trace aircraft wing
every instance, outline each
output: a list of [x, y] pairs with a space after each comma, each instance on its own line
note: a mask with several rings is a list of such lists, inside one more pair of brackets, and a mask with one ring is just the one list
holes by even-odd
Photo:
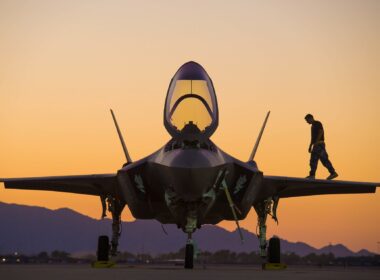
[[376, 187], [380, 187], [380, 183], [356, 182], [350, 181], [328, 180], [314, 180], [303, 178], [286, 177], [276, 176], [264, 176], [263, 181], [265, 194], [267, 197], [275, 195], [281, 198], [316, 195], [331, 194], [346, 194], [369, 193], [376, 193]]
[[111, 195], [116, 196], [118, 183], [116, 174], [97, 174], [93, 175], [62, 176], [44, 177], [21, 178], [7, 179], [0, 179], [0, 182], [4, 182], [5, 188], [12, 189], [37, 190], [53, 191], [74, 193], [92, 195]]

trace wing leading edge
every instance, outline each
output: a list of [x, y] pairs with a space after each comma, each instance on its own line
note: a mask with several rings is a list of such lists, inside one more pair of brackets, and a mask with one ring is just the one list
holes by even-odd
[[312, 180], [304, 178], [285, 177], [277, 176], [264, 176], [263, 181], [266, 195], [271, 196], [275, 195], [281, 198], [316, 195], [331, 194], [347, 194], [370, 193], [376, 193], [376, 187], [380, 187], [380, 183], [358, 182], [333, 180]]
[[96, 174], [94, 175], [61, 176], [45, 177], [19, 178], [9, 179], [0, 179], [0, 182], [4, 182], [5, 188], [12, 189], [37, 190], [65, 192], [90, 195], [108, 195], [117, 196], [117, 189], [118, 183], [116, 174]]

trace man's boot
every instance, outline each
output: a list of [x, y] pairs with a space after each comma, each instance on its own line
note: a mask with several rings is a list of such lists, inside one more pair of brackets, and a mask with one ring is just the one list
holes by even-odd
[[339, 176], [338, 175], [335, 171], [329, 175], [326, 179], [329, 180], [331, 180]]

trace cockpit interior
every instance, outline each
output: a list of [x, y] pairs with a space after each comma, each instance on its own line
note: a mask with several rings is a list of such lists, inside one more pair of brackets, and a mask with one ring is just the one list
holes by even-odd
[[173, 78], [169, 86], [166, 100], [164, 118], [165, 126], [170, 134], [175, 138], [181, 138], [190, 140], [194, 140], [202, 138], [209, 138], [216, 129], [218, 122], [218, 111], [215, 91], [211, 80], [202, 66], [194, 62], [188, 62], [179, 69]]

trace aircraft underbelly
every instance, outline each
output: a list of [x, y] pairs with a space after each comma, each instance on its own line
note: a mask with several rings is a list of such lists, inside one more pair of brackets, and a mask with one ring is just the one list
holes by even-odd
[[191, 162], [188, 166], [182, 161], [176, 161], [181, 163], [170, 166], [149, 159], [144, 164], [128, 169], [119, 171], [118, 176], [122, 194], [130, 209], [133, 216], [139, 219], [156, 219], [162, 223], [174, 223], [180, 226], [182, 222], [186, 220], [186, 216], [192, 207], [197, 209], [197, 219], [200, 224], [210, 223], [214, 224], [224, 219], [232, 220], [233, 218], [224, 190], [221, 185], [217, 186], [217, 180], [221, 173], [225, 174], [223, 180], [229, 191], [235, 204], [240, 210], [239, 219], [244, 219], [251, 207], [261, 185], [262, 173], [258, 171], [256, 172], [236, 162], [230, 162], [220, 161], [221, 165], [214, 165], [215, 161], [208, 165], [204, 162], [204, 167], [195, 168]]
[[[247, 215], [259, 194], [262, 187], [262, 182], [263, 174], [259, 171], [253, 171], [235, 163], [226, 165], [228, 172], [225, 179], [225, 186], [227, 186], [233, 202], [239, 210], [236, 217], [240, 220], [244, 219]], [[206, 224], [216, 224], [223, 220], [235, 220], [224, 189], [219, 189], [215, 202], [205, 217], [204, 222]]]

